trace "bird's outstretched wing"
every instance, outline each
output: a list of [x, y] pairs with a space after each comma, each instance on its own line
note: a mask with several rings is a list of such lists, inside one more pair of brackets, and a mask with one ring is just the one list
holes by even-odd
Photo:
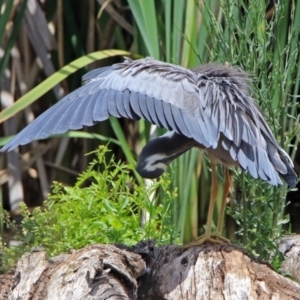
[[248, 79], [247, 74], [236, 68], [217, 65], [204, 65], [194, 70], [198, 75], [198, 87], [202, 104], [202, 108], [215, 128], [212, 130], [220, 135], [219, 142], [216, 150], [212, 151], [218, 159], [218, 154], [227, 151], [232, 159], [238, 162], [240, 167], [246, 172], [249, 172], [254, 179], [258, 177], [274, 185], [282, 183], [277, 173], [281, 175], [290, 186], [295, 186], [297, 182], [297, 177], [293, 169], [293, 163], [289, 157], [276, 141], [261, 112], [256, 103], [249, 94]]
[[[255, 178], [259, 177], [275, 185], [281, 182], [276, 170], [284, 176], [292, 171], [292, 163], [286, 154], [278, 145], [252, 98], [248, 96], [246, 75], [237, 69], [223, 66], [211, 66], [190, 70], [148, 58], [135, 61], [127, 58], [123, 63], [91, 71], [83, 77], [84, 85], [68, 95], [36, 119], [4, 146], [0, 151], [8, 151], [20, 145], [26, 144], [36, 139], [42, 139], [47, 137], [51, 134], [58, 134], [88, 126], [104, 120], [110, 116], [127, 118], [135, 120], [142, 118], [161, 127], [172, 130], [189, 138], [193, 138], [201, 147], [206, 148], [227, 151], [232, 159], [239, 164], [244, 171], [248, 171]], [[296, 178], [292, 173], [291, 178]]]
[[108, 67], [97, 69], [88, 73], [83, 77], [84, 85], [68, 95], [45, 112], [24, 129], [3, 147], [1, 151], [8, 151], [37, 139], [43, 139], [52, 134], [59, 134], [71, 130], [79, 129], [85, 126], [89, 126], [106, 119], [110, 116], [127, 118], [135, 120], [142, 118], [152, 123], [194, 139], [205, 147], [217, 146], [216, 132], [212, 132], [211, 120], [203, 113], [196, 114], [201, 118], [194, 118], [196, 110], [201, 110], [198, 97], [197, 76], [194, 72], [175, 65], [160, 62], [150, 58], [134, 61], [126, 57], [125, 62]]

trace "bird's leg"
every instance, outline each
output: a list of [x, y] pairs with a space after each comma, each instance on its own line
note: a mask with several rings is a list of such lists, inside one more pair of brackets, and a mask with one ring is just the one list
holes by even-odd
[[218, 186], [216, 170], [216, 165], [213, 159], [211, 157], [211, 166], [212, 172], [211, 179], [212, 177], [211, 192], [209, 206], [207, 217], [207, 221], [205, 231], [205, 233], [194, 241], [182, 246], [185, 248], [189, 248], [193, 246], [200, 245], [207, 241], [210, 242], [217, 243], [230, 242], [229, 240], [221, 236], [222, 230], [222, 226], [224, 218], [223, 214], [225, 210], [226, 204], [226, 200], [227, 196], [230, 186], [230, 180], [228, 168], [226, 166], [225, 170], [224, 193], [222, 197], [222, 201], [221, 214], [220, 218], [218, 222], [217, 231], [214, 233], [211, 232], [212, 223], [214, 208], [216, 203], [218, 192]]
[[[211, 195], [209, 204], [209, 208], [207, 216], [207, 220], [205, 232], [203, 236], [198, 239], [203, 242], [208, 241], [216, 243], [228, 242], [229, 240], [223, 237], [222, 237], [221, 233], [217, 232], [212, 234], [211, 231], [213, 215], [214, 210], [218, 194], [218, 186], [216, 168], [216, 164], [213, 158], [211, 158], [212, 179], [211, 190]], [[223, 221], [219, 219], [218, 225], [219, 227], [219, 222], [223, 223]], [[226, 203], [226, 196], [225, 198], [225, 205]], [[222, 214], [221, 215], [221, 219], [223, 219]], [[222, 208], [223, 206], [223, 201], [222, 203]], [[229, 170], [226, 167], [227, 171]], [[225, 206], [224, 204], [224, 208], [225, 210]]]
[[183, 248], [189, 248], [193, 246], [200, 245], [207, 241], [217, 243], [228, 242], [228, 240], [217, 233], [218, 234], [212, 234], [211, 231], [212, 223], [214, 208], [215, 206], [218, 193], [218, 186], [216, 170], [216, 166], [215, 162], [213, 158], [211, 158], [211, 168], [212, 172], [211, 176], [212, 180], [211, 188], [211, 192], [208, 211], [207, 217], [207, 221], [206, 225], [205, 232], [202, 236], [198, 237], [196, 240], [189, 243], [185, 245], [183, 245]]
[[223, 225], [227, 198], [231, 185], [231, 180], [228, 167], [225, 167], [224, 165], [224, 181], [223, 190], [222, 201], [221, 206], [220, 215], [217, 226], [216, 234], [221, 236], [222, 234]]
[[228, 167], [224, 167], [224, 177], [223, 192], [222, 197], [221, 208], [217, 226], [217, 228], [216, 232], [211, 235], [212, 237], [213, 238], [221, 240], [225, 242], [230, 242], [230, 240], [223, 237], [222, 234], [223, 225], [227, 199], [228, 194], [231, 186], [231, 180]]
[[218, 191], [218, 186], [216, 170], [216, 165], [213, 159], [211, 159], [211, 168], [212, 172], [211, 176], [212, 180], [211, 189], [211, 193], [210, 197], [209, 206], [207, 217], [207, 221], [204, 235], [204, 239], [209, 239], [211, 236], [211, 230], [213, 215], [215, 205], [217, 197]]

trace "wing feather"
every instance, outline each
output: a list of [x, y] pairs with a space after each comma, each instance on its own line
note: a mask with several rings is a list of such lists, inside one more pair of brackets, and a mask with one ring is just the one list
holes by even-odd
[[119, 92], [115, 93], [115, 99], [118, 112], [118, 114], [122, 117], [132, 119], [134, 119], [129, 117], [131, 116], [127, 114], [125, 107], [125, 102], [127, 101], [123, 101], [123, 94], [122, 92]]
[[[36, 139], [45, 138], [51, 134], [53, 130], [58, 130], [57, 134], [62, 133], [63, 128], [59, 127], [57, 129], [57, 126], [60, 122], [60, 118], [61, 116], [66, 117], [68, 116], [64, 113], [68, 111], [68, 107], [70, 107], [70, 103], [69, 101], [64, 101], [61, 105], [57, 105], [61, 103], [58, 103], [52, 107], [37, 119], [38, 121], [34, 123], [32, 123], [27, 127], [24, 129], [28, 128], [28, 133], [24, 132], [24, 135], [28, 135], [28, 138], [32, 140]], [[74, 98], [71, 103], [74, 104], [72, 103], [77, 100]], [[72, 108], [74, 106], [72, 105], [71, 105]]]
[[[93, 119], [93, 114], [94, 108], [97, 102], [97, 94], [92, 94], [94, 95], [89, 96], [87, 107], [84, 115], [83, 120], [82, 122], [84, 126], [91, 126], [95, 124], [94, 120]], [[71, 125], [70, 128], [70, 129], [74, 129]]]
[[192, 137], [190, 132], [184, 121], [183, 115], [183, 111], [179, 109], [172, 105], [171, 106], [171, 112], [176, 124], [176, 126], [178, 129], [178, 133], [179, 133], [189, 138], [191, 138]]
[[[100, 90], [99, 94], [98, 92], [96, 102], [93, 111], [93, 117], [92, 117], [94, 122], [100, 122], [106, 120], [108, 117], [108, 110], [107, 101], [105, 100], [106, 90]], [[94, 94], [93, 98], [95, 98], [96, 96], [96, 94]], [[101, 99], [105, 99], [103, 100], [101, 102]]]
[[102, 99], [102, 101], [106, 101], [107, 102], [108, 112], [109, 116], [113, 116], [118, 118], [121, 117], [117, 108], [116, 98], [116, 94], [118, 93], [120, 93], [110, 89], [106, 91], [105, 98]]
[[163, 101], [162, 103], [163, 105], [163, 112], [165, 116], [165, 119], [167, 122], [168, 127], [166, 128], [169, 130], [173, 130], [178, 131], [176, 130], [177, 126], [175, 124], [171, 110], [170, 104]]
[[100, 75], [106, 73], [105, 75], [106, 75], [112, 72], [112, 70], [111, 66], [105, 66], [107, 67], [103, 67], [92, 70], [85, 74], [82, 78], [82, 79], [84, 82], [88, 82], [93, 80]]
[[142, 112], [142, 118], [147, 120], [151, 122], [152, 120], [152, 118], [150, 116], [147, 105], [148, 98], [147, 95], [142, 94], [138, 93], [138, 104], [140, 108], [141, 114]]
[[[207, 136], [203, 130], [203, 123], [199, 121], [201, 120], [199, 118], [195, 120], [195, 119], [188, 114], [183, 111], [182, 110], [182, 114], [184, 122], [187, 128], [188, 128], [192, 138], [196, 141], [204, 146], [204, 147], [209, 148], [211, 145], [207, 139]], [[201, 140], [201, 144], [200, 142]]]
[[160, 121], [158, 119], [155, 108], [155, 102], [156, 100], [152, 97], [147, 97], [147, 99], [146, 103], [148, 112], [151, 119], [151, 123], [155, 124], [161, 127], [162, 127]]
[[168, 129], [166, 128], [168, 128], [168, 124], [165, 118], [165, 116], [163, 110], [163, 101], [156, 101], [155, 99], [154, 103], [155, 107], [156, 115], [161, 127]]
[[[85, 96], [79, 101], [74, 100], [70, 102], [65, 106], [63, 110], [59, 106], [56, 112], [53, 112], [53, 119], [46, 119], [45, 125], [42, 130], [51, 134], [51, 131], [55, 132], [59, 134], [65, 132], [69, 129], [77, 129], [82, 128], [82, 120], [78, 120], [78, 116], [79, 117], [83, 118], [82, 110], [85, 110], [88, 102], [90, 101], [89, 96]], [[54, 119], [56, 121], [54, 124]]]
[[140, 108], [139, 99], [139, 94], [135, 92], [132, 92], [131, 90], [130, 95], [130, 105], [135, 114], [141, 118], [143, 117], [143, 115]]
[[[63, 133], [69, 129], [78, 129], [85, 125], [89, 126], [106, 119], [110, 116], [129, 118], [135, 120], [142, 118], [160, 126], [192, 138], [199, 143], [201, 147], [215, 150], [217, 156], [219, 146], [231, 156], [231, 162], [239, 164], [243, 170], [248, 172], [254, 177], [259, 177], [275, 185], [281, 183], [277, 173], [281, 173], [291, 186], [296, 185], [296, 175], [293, 170], [293, 165], [287, 154], [280, 148], [257, 106], [248, 93], [248, 77], [238, 69], [224, 66], [210, 65], [191, 70], [147, 58], [135, 61], [127, 59], [122, 63], [109, 67], [94, 70], [86, 74], [83, 78], [85, 85], [68, 95], [40, 116], [3, 147], [2, 151], [9, 150], [37, 139], [45, 138], [51, 134]], [[220, 143], [220, 136], [224, 137], [225, 142]]]
[[129, 118], [133, 120], [140, 120], [140, 116], [136, 114], [131, 105], [130, 100], [131, 94], [129, 90], [127, 89], [122, 92], [120, 92], [122, 95], [124, 107], [126, 113]]
[[[218, 143], [214, 152], [218, 159], [218, 153], [222, 155], [221, 147], [229, 153], [233, 163], [236, 161], [245, 172], [249, 172], [251, 176], [255, 178], [259, 177], [273, 185], [282, 184], [277, 172], [279, 172], [289, 185], [294, 186], [297, 181], [292, 162], [285, 161], [286, 154], [279, 154], [284, 152], [277, 143], [254, 100], [248, 95], [247, 79], [244, 73], [233, 68], [229, 68], [217, 66], [213, 66], [209, 69], [205, 66], [197, 69], [198, 78], [199, 96], [202, 97], [204, 110], [199, 112], [209, 116], [209, 122], [205, 122], [210, 128], [209, 135], [217, 133], [212, 140], [219, 139], [221, 133], [223, 137], [222, 143]], [[215, 131], [210, 129], [215, 127]]]

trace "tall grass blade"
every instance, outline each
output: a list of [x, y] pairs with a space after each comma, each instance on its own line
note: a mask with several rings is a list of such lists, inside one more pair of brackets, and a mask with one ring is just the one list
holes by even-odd
[[97, 60], [103, 59], [109, 57], [120, 55], [130, 55], [130, 53], [125, 51], [111, 49], [113, 50], [107, 50], [94, 52], [77, 59], [65, 66], [45, 80], [40, 84], [20, 98], [20, 99], [11, 106], [4, 110], [0, 114], [0, 123], [4, 121], [23, 109], [35, 101], [60, 82], [71, 74], [75, 72], [79, 69]]
[[[11, 54], [11, 50], [13, 46], [14, 45], [18, 34], [22, 23], [28, 0], [23, 0], [20, 5], [18, 13], [17, 13], [13, 23], [13, 28], [7, 43], [6, 46], [3, 58], [0, 61], [0, 78], [2, 78], [4, 71], [6, 68]], [[2, 21], [0, 17], [0, 41], [2, 41], [2, 37], [1, 30], [3, 30], [2, 26], [4, 26], [4, 30], [7, 23], [3, 23], [8, 20], [6, 20], [8, 16], [6, 15], [10, 12], [8, 12], [7, 13], [5, 9], [4, 17]], [[8, 3], [13, 3], [13, 1], [7, 1], [7, 9], [10, 9], [10, 5], [12, 5]]]

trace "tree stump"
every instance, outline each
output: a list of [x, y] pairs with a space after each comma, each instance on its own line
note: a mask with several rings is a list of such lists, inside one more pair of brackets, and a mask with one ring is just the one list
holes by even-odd
[[152, 241], [142, 242], [131, 248], [109, 245], [91, 245], [79, 250], [50, 259], [46, 259], [46, 253], [41, 249], [36, 249], [23, 255], [17, 264], [14, 272], [0, 276], [0, 299], [21, 300], [32, 299], [46, 300], [107, 299], [167, 299], [212, 300], [225, 299], [235, 300], [244, 299], [300, 299], [300, 285], [293, 281], [278, 274], [266, 263], [260, 263], [248, 255], [239, 247], [229, 244], [207, 244], [187, 249], [175, 245], [159, 247], [155, 247]]

